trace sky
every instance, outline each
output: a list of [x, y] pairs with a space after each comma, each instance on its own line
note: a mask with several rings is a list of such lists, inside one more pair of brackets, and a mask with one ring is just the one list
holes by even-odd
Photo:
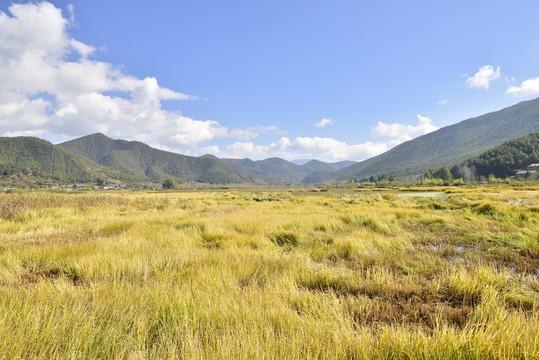
[[137, 140], [164, 150], [196, 156], [209, 153], [221, 157], [261, 159], [277, 156], [290, 160], [315, 158], [323, 161], [362, 160], [377, 155], [403, 142], [466, 119], [539, 97], [539, 1], [358, 1], [346, 0], [324, 1], [170, 0], [146, 1], [136, 0], [0, 1], [0, 136], [37, 136], [55, 143], [98, 132], [116, 139]]

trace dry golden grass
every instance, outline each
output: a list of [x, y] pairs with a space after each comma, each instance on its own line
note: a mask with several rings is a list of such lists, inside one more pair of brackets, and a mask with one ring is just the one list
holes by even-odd
[[449, 358], [467, 359], [508, 358], [536, 359], [539, 351], [539, 197], [536, 189], [487, 188], [445, 189], [445, 197], [402, 197], [390, 192], [335, 193], [322, 191], [314, 196], [294, 196], [289, 192], [246, 192], [93, 193], [73, 194], [40, 192], [0, 194], [0, 358], [69, 359], [125, 358], [130, 359], [196, 358], [230, 359]]

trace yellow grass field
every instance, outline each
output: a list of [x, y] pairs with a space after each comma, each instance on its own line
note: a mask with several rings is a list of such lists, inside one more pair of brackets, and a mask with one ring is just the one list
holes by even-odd
[[224, 191], [220, 192], [113, 192], [62, 193], [46, 192], [0, 193], [0, 359], [167, 359], [171, 358], [206, 359], [443, 359], [537, 359], [539, 354], [539, 190], [530, 188], [487, 187], [444, 190], [441, 196], [404, 196], [393, 191], [343, 193], [321, 192], [313, 196], [297, 196], [289, 192]]

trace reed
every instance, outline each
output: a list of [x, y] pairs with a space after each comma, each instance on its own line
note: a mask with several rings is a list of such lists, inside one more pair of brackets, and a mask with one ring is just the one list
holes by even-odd
[[505, 358], [535, 359], [539, 351], [539, 198], [535, 189], [479, 187], [447, 191], [444, 198], [401, 197], [392, 193], [363, 192], [348, 194], [321, 192], [313, 196], [294, 197], [289, 192], [178, 192], [156, 193], [132, 192], [70, 194], [41, 192], [0, 193], [0, 358], [67, 359], [125, 358], [130, 359], [191, 358], [228, 359], [372, 358], [405, 359], [449, 358], [468, 359]]

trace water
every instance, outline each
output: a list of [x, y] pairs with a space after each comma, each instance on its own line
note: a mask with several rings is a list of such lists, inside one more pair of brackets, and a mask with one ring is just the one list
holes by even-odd
[[404, 192], [398, 194], [398, 197], [402, 197], [421, 198], [426, 198], [443, 199], [447, 199], [447, 194], [444, 192]]

